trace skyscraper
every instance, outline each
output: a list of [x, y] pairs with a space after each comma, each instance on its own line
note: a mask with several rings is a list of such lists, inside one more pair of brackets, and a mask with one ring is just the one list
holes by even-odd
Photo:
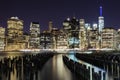
[[59, 33], [59, 29], [57, 28], [53, 28], [51, 34], [52, 32], [53, 44], [53, 49], [57, 49], [57, 38]]
[[117, 37], [116, 38], [117, 34], [117, 31], [115, 29], [111, 28], [104, 28], [102, 32], [102, 43], [101, 47], [103, 48], [116, 49], [117, 47], [117, 39], [116, 41]]
[[86, 46], [87, 44], [86, 48], [89, 48], [90, 46], [90, 32], [92, 29], [90, 23], [86, 23], [85, 25], [86, 33]]
[[40, 47], [40, 26], [38, 22], [31, 22], [30, 27], [30, 45], [29, 45], [31, 49], [39, 49]]
[[85, 20], [84, 19], [80, 19], [80, 23], [79, 21], [80, 25], [80, 30], [79, 34], [80, 40], [80, 49], [84, 49], [83, 50], [85, 49], [87, 45], [87, 41], [86, 37], [87, 37], [86, 33], [85, 24]]
[[100, 16], [98, 18], [98, 28], [99, 26], [98, 30], [99, 28], [99, 34], [101, 32], [104, 27], [104, 19], [102, 11], [102, 6], [100, 6]]
[[67, 37], [64, 31], [62, 29], [60, 30], [59, 31], [57, 37], [57, 43], [55, 44], [57, 44], [56, 48], [59, 49], [67, 49]]
[[24, 41], [23, 34], [23, 20], [21, 20], [17, 17], [10, 17], [12, 18], [8, 19], [7, 24], [8, 24], [7, 31], [7, 35], [6, 39], [7, 37], [6, 42], [7, 40], [6, 44], [7, 42], [6, 49], [7, 50], [19, 50], [25, 48], [25, 43], [22, 41]]
[[99, 42], [98, 38], [99, 36], [98, 37], [99, 34], [97, 30], [92, 29], [92, 30], [89, 31], [89, 48], [96, 49], [100, 48], [99, 47]]
[[98, 28], [98, 24], [96, 23], [94, 23], [92, 27], [93, 27], [93, 30], [97, 30]]
[[79, 48], [79, 20], [74, 17], [72, 19], [68, 18], [63, 22], [63, 28], [65, 32], [65, 35], [66, 33], [68, 40], [67, 38], [68, 42], [68, 48]]
[[23, 20], [21, 20], [17, 17], [10, 17], [12, 18], [8, 19], [7, 23], [8, 25], [7, 29], [8, 37], [8, 43], [16, 43], [20, 41], [21, 41], [21, 39], [23, 35]]
[[5, 47], [5, 28], [1, 27], [0, 28], [0, 51], [4, 51]]
[[52, 34], [50, 32], [46, 31], [45, 31], [41, 33], [40, 34], [40, 49], [53, 49], [53, 41]]
[[120, 29], [118, 29], [117, 32], [117, 47], [119, 51], [120, 49]]
[[99, 38], [99, 48], [101, 48], [102, 38], [102, 34], [101, 36], [102, 30], [104, 27], [104, 18], [102, 12], [102, 6], [100, 6], [100, 16], [98, 18], [98, 26]]

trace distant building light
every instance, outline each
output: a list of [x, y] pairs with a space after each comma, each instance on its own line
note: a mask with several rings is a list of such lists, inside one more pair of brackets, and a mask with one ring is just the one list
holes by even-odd
[[70, 21], [70, 18], [67, 18], [67, 21]]
[[11, 17], [11, 19], [20, 19], [17, 17]]
[[120, 31], [120, 29], [117, 30]]
[[97, 27], [98, 27], [96, 23], [93, 24], [93, 29], [97, 29]]
[[86, 29], [90, 30], [91, 28], [90, 24], [88, 23], [86, 23], [85, 26]]

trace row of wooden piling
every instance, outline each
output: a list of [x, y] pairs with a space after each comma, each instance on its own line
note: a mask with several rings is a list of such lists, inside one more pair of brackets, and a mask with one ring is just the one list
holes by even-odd
[[[3, 75], [5, 77], [9, 77], [10, 79], [10, 75], [12, 71], [14, 74], [16, 69], [17, 76], [16, 77], [20, 76], [24, 77], [22, 75], [23, 73], [25, 78], [25, 76], [28, 77], [27, 75], [31, 75], [30, 77], [34, 76], [32, 75], [30, 74], [36, 73], [41, 70], [43, 66], [54, 54], [52, 53], [47, 52], [49, 53], [44, 53], [33, 55], [18, 56], [14, 57], [13, 59], [6, 57], [0, 61], [0, 80], [3, 80]], [[27, 79], [26, 77], [25, 80]], [[22, 78], [21, 80], [23, 80]]]
[[[104, 79], [103, 80], [105, 80], [105, 73], [103, 75], [102, 74], [100, 70], [99, 73], [98, 73], [94, 71], [94, 68], [92, 68], [92, 69], [89, 67], [87, 68], [87, 66], [83, 64], [76, 62], [70, 59], [67, 56], [63, 56], [63, 60], [65, 64], [72, 72], [76, 74], [76, 76], [78, 76], [81, 80], [101, 80], [102, 76], [104, 76]], [[90, 72], [90, 69], [91, 69], [92, 73]], [[102, 75], [102, 76], [101, 76]]]

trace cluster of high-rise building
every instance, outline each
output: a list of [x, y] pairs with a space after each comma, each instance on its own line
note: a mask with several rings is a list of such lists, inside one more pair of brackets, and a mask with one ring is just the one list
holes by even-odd
[[96, 49], [120, 49], [120, 29], [116, 30], [112, 28], [104, 26], [104, 18], [102, 15], [102, 7], [100, 7], [100, 15], [98, 18], [98, 22], [91, 25], [90, 23], [86, 23], [85, 20], [86, 19], [76, 19], [75, 17], [71, 18], [68, 18], [63, 21], [63, 27], [60, 29], [54, 27], [52, 21], [49, 21], [49, 26], [48, 24], [49, 30], [45, 30], [41, 32], [40, 31], [40, 26], [39, 22], [31, 22], [30, 25], [29, 34], [24, 34], [23, 30], [24, 26], [24, 21], [20, 19], [17, 17], [11, 17], [7, 22], [7, 29], [0, 27], [0, 50], [3, 51], [9, 51], [25, 49], [46, 49], [77, 49], [81, 50]]

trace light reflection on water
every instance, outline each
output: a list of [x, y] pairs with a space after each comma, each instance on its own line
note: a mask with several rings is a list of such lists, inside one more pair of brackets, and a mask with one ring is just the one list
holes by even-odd
[[[10, 71], [10, 70], [5, 73], [1, 73], [0, 71], [0, 80], [82, 80], [77, 78], [79, 77], [76, 77], [66, 66], [63, 62], [62, 57], [62, 55], [65, 55], [63, 54], [59, 54], [54, 56], [52, 57], [54, 58], [52, 58], [48, 61], [47, 62], [43, 67], [42, 70], [34, 70], [25, 72], [24, 69], [25, 68], [21, 65], [22, 66], [21, 69], [16, 69], [16, 67], [14, 67], [13, 71]], [[68, 57], [73, 60], [82, 64], [86, 65], [88, 69], [89, 66], [90, 68], [90, 76], [91, 74], [90, 80], [92, 80], [92, 68], [94, 68], [94, 71], [98, 73], [100, 70], [101, 72], [102, 79], [100, 80], [103, 80], [103, 75], [102, 75], [105, 71], [105, 80], [115, 80], [112, 78], [114, 77], [110, 75], [109, 72], [108, 65], [105, 65], [106, 69], [104, 70], [102, 69], [87, 63], [81, 60], [79, 60], [74, 56], [74, 52], [70, 52], [69, 56], [67, 53], [67, 55]], [[20, 57], [18, 56], [23, 56], [23, 54], [17, 54], [19, 53], [15, 54], [15, 53], [13, 54], [9, 54], [0, 56], [0, 61], [3, 60], [4, 57], [7, 57], [11, 59], [11, 60], [17, 56]], [[117, 66], [118, 69], [117, 70], [119, 71], [119, 66]], [[119, 76], [119, 72], [118, 73]], [[18, 70], [20, 71], [17, 71]]]
[[49, 78], [49, 80], [78, 80], [76, 76], [75, 77], [71, 71], [70, 73], [70, 70], [64, 65], [62, 57], [62, 54], [60, 54], [55, 56], [47, 62], [41, 71], [41, 74], [45, 74], [43, 73], [47, 72], [46, 75], [42, 75], [41, 78], [42, 76], [41, 80], [48, 80], [46, 76], [50, 77]]
[[[78, 80], [76, 76], [64, 65], [62, 57], [62, 54], [58, 54], [58, 55], [53, 56], [53, 58], [49, 59], [50, 60], [46, 62], [46, 63], [41, 70], [38, 70], [34, 69], [29, 71], [25, 71], [26, 69], [25, 70], [23, 66], [23, 62], [22, 60], [22, 64], [18, 66], [22, 66], [18, 68], [15, 66], [17, 63], [14, 64], [12, 68], [13, 68], [12, 71], [9, 69], [8, 68], [5, 72], [3, 71], [1, 72], [0, 70], [0, 80]], [[2, 59], [2, 62], [4, 58], [9, 58], [11, 60], [15, 58], [17, 61], [17, 57], [18, 59], [21, 55], [21, 57], [25, 54], [20, 53], [22, 54], [17, 54], [13, 53], [15, 54], [9, 54], [2, 56], [0, 56], [0, 62]], [[8, 62], [9, 64], [9, 61]]]

